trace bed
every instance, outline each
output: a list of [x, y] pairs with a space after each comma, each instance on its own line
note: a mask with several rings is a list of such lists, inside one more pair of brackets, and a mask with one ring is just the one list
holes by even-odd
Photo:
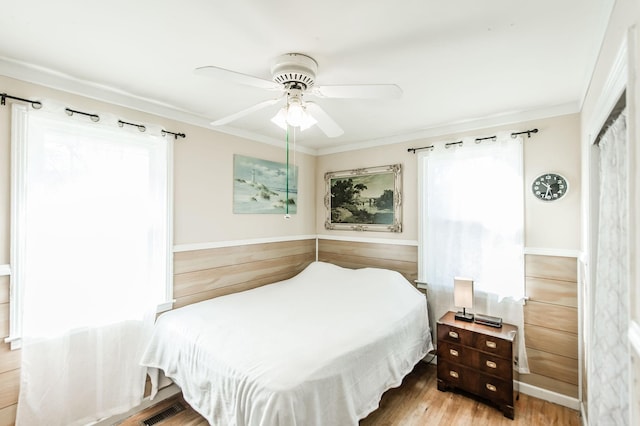
[[314, 262], [293, 278], [250, 290], [200, 302], [162, 314], [158, 319], [142, 361], [149, 369], [152, 380], [160, 369], [180, 387], [187, 402], [213, 425], [238, 426], [274, 426], [353, 425], [377, 408], [382, 395], [387, 389], [399, 386], [404, 376], [432, 349], [425, 296], [417, 290], [398, 272], [378, 268], [348, 269], [324, 262]]

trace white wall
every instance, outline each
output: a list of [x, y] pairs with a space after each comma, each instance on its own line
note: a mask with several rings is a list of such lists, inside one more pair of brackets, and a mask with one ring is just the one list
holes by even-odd
[[[233, 164], [233, 154], [240, 154], [272, 161], [285, 162], [284, 141], [282, 148], [246, 140], [212, 130], [183, 123], [33, 84], [0, 76], [0, 91], [14, 96], [31, 99], [51, 99], [77, 110], [95, 113], [105, 112], [115, 114], [125, 121], [137, 123], [157, 124], [170, 131], [186, 133], [186, 138], [174, 141], [174, 244], [189, 244], [315, 234], [315, 157], [300, 153], [296, 153], [296, 161], [299, 167], [299, 187], [298, 212], [289, 220], [284, 220], [283, 215], [239, 215], [232, 212]], [[10, 154], [11, 110], [8, 99], [7, 106], [0, 106], [0, 265], [9, 264], [10, 224]]]
[[[578, 113], [555, 117], [447, 135], [398, 144], [320, 156], [317, 160], [316, 192], [318, 201], [316, 215], [316, 232], [320, 234], [348, 237], [395, 239], [418, 241], [417, 159], [415, 154], [407, 153], [407, 148], [426, 146], [443, 141], [455, 141], [465, 136], [484, 137], [506, 130], [520, 131], [538, 128], [539, 132], [524, 140], [525, 195], [525, 243], [528, 247], [577, 251], [580, 246], [580, 201], [581, 197], [580, 138], [580, 121]], [[326, 191], [323, 177], [325, 172], [402, 163], [404, 168], [403, 191], [403, 233], [376, 232], [330, 231], [323, 228], [326, 212], [322, 199]], [[562, 174], [570, 181], [570, 191], [565, 198], [553, 203], [542, 202], [531, 196], [529, 185], [536, 175], [552, 170]]]
[[[315, 209], [315, 157], [296, 152], [296, 164], [299, 170], [298, 187], [297, 213], [291, 215], [291, 219], [285, 220], [283, 214], [233, 214], [233, 155], [238, 154], [283, 163], [287, 160], [285, 150], [259, 142], [255, 142], [201, 128], [194, 127], [187, 130], [188, 138], [175, 145], [174, 157], [175, 163], [175, 211], [174, 220], [175, 244], [186, 244], [301, 235], [310, 235], [315, 233], [314, 213]], [[291, 153], [290, 164], [293, 162]]]

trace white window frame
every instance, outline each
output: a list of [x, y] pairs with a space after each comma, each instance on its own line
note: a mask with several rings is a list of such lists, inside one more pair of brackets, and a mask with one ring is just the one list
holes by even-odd
[[[5, 342], [10, 343], [12, 350], [20, 349], [22, 334], [22, 320], [21, 316], [23, 271], [21, 267], [21, 259], [24, 254], [24, 246], [21, 242], [21, 233], [25, 226], [25, 214], [27, 151], [27, 127], [29, 116], [28, 106], [13, 103], [12, 108], [11, 135], [11, 220], [10, 229], [11, 233], [10, 254], [10, 330]], [[166, 249], [165, 292], [165, 301], [157, 306], [157, 313], [173, 309], [173, 172], [173, 140], [170, 136], [166, 136], [166, 161], [167, 185], [166, 198], [167, 206], [166, 229], [167, 240]]]

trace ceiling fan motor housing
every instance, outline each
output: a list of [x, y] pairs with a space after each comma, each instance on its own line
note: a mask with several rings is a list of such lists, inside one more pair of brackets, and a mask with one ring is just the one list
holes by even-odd
[[272, 80], [277, 83], [283, 84], [288, 89], [297, 89], [306, 90], [314, 85], [317, 71], [317, 62], [312, 58], [306, 55], [298, 53], [288, 53], [278, 57], [271, 68], [272, 76]]

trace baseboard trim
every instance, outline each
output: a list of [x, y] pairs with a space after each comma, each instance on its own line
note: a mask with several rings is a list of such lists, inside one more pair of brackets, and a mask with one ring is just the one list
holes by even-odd
[[103, 419], [91, 425], [95, 426], [111, 426], [117, 424], [134, 415], [162, 401], [170, 398], [181, 392], [181, 390], [174, 382], [172, 384], [159, 390], [155, 398], [152, 400], [148, 397], [144, 398], [143, 402], [137, 406], [126, 412]]
[[563, 406], [577, 411], [581, 411], [581, 405], [579, 400], [575, 398], [555, 392], [541, 388], [525, 383], [517, 381], [514, 381], [515, 386], [521, 392], [527, 395], [531, 396]]

